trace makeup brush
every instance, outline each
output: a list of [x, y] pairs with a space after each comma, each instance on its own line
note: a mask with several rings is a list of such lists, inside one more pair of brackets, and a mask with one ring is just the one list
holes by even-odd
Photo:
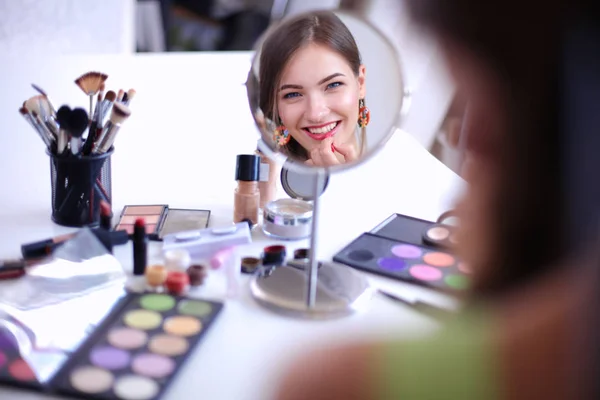
[[106, 114], [111, 108], [117, 96], [115, 92], [110, 89], [106, 94], [105, 98], [101, 100], [101, 102], [97, 104], [96, 110], [93, 116], [89, 131], [85, 142], [82, 149], [82, 155], [89, 155], [91, 152], [98, 135], [98, 127], [101, 127]]
[[386, 297], [395, 301], [406, 305], [412, 308], [433, 318], [438, 319], [443, 319], [448, 318], [456, 314], [452, 312], [452, 311], [423, 302], [419, 301], [412, 301], [390, 293], [381, 289], [377, 289], [378, 292]]
[[131, 112], [127, 106], [116, 102], [113, 106], [110, 118], [104, 127], [94, 146], [93, 153], [106, 153], [112, 146], [116, 136], [121, 126], [127, 119], [130, 116]]
[[33, 117], [24, 106], [19, 109], [20, 113], [23, 117], [34, 129], [38, 134], [49, 150], [52, 146], [52, 142]]
[[120, 89], [118, 92], [117, 97], [117, 101], [122, 103], [123, 99], [125, 93], [123, 89]]
[[50, 107], [45, 97], [38, 95], [32, 97], [28, 99], [24, 102], [24, 106], [33, 117], [37, 119], [39, 123], [43, 126], [45, 134], [52, 140], [55, 140], [58, 132], [58, 126], [55, 133], [51, 127], [55, 124], [47, 124], [48, 115], [51, 113]]
[[39, 93], [44, 97], [45, 97], [51, 109], [53, 114], [56, 115], [57, 111], [54, 106], [46, 92], [40, 87], [37, 85], [32, 83], [31, 85], [35, 91], [36, 90]]
[[104, 83], [108, 77], [106, 74], [94, 71], [83, 74], [74, 81], [81, 89], [90, 99], [89, 115], [93, 115], [93, 97], [100, 91], [101, 91]]
[[70, 129], [69, 123], [70, 121], [70, 117], [72, 112], [70, 107], [66, 105], [62, 105], [57, 112], [57, 119], [60, 127], [58, 135], [57, 144], [57, 154], [61, 154], [65, 151], [69, 139]]
[[133, 89], [129, 89], [127, 93], [126, 92], [127, 98], [127, 99], [123, 101], [124, 104], [128, 106], [130, 106], [129, 105], [134, 97], [135, 97], [136, 93], [135, 89], [131, 88]]
[[71, 113], [69, 120], [69, 125], [71, 136], [70, 140], [71, 146], [71, 151], [73, 155], [78, 155], [81, 149], [81, 139], [84, 132], [87, 129], [89, 120], [87, 112], [82, 108], [75, 108]]

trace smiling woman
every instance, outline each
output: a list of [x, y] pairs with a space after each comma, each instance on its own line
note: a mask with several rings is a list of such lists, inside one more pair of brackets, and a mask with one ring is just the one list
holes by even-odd
[[273, 140], [280, 150], [303, 160], [309, 165], [326, 166], [355, 161], [363, 154], [366, 144], [366, 127], [370, 119], [370, 110], [365, 106], [366, 84], [366, 67], [362, 64], [360, 52], [353, 36], [347, 27], [334, 13], [325, 11], [302, 15], [275, 29], [263, 43], [260, 58], [260, 92], [259, 105], [267, 117], [275, 126]]

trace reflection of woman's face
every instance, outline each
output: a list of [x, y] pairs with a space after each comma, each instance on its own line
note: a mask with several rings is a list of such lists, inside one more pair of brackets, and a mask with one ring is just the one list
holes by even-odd
[[365, 67], [361, 66], [359, 77], [354, 74], [346, 60], [339, 54], [322, 45], [310, 44], [298, 50], [290, 59], [283, 72], [277, 97], [277, 105], [280, 118], [294, 139], [309, 152], [316, 148], [326, 139], [332, 137], [334, 145], [349, 144], [354, 140], [354, 134], [358, 119], [359, 99], [365, 97]]

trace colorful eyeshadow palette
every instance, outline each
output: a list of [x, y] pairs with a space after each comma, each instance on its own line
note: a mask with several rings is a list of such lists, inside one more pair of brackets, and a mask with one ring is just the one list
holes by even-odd
[[62, 393], [88, 399], [99, 399], [150, 400], [159, 398], [194, 347], [199, 342], [223, 307], [222, 303], [172, 296], [165, 294], [129, 294], [122, 305], [115, 310], [67, 363], [51, 384]]
[[193, 230], [204, 229], [208, 227], [211, 213], [209, 210], [171, 209], [166, 205], [135, 205], [131, 206], [125, 206], [121, 214], [119, 222], [114, 230], [126, 230], [129, 234], [133, 234], [134, 225], [136, 220], [140, 218], [144, 219], [148, 235], [151, 240], [162, 240], [165, 235], [175, 233]]
[[0, 329], [0, 383], [18, 387], [34, 389], [40, 389], [42, 386], [37, 379], [34, 373], [31, 369], [26, 361], [22, 359], [17, 345], [11, 333], [4, 329]]
[[390, 239], [370, 233], [364, 233], [334, 256], [333, 260], [361, 270], [417, 284], [431, 288], [449, 292], [459, 292], [468, 288], [470, 284], [469, 271], [455, 256], [435, 248]]
[[18, 349], [10, 333], [0, 330], [0, 383], [36, 390], [50, 394], [59, 394], [81, 399], [114, 400], [155, 400], [160, 398], [188, 356], [206, 333], [223, 308], [223, 303], [154, 293], [146, 294], [130, 293], [117, 303], [111, 312], [84, 343], [63, 362], [53, 375], [41, 384], [28, 364], [20, 357]]

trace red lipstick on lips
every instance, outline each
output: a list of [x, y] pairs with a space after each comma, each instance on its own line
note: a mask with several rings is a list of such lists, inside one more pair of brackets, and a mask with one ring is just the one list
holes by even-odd
[[[330, 131], [324, 134], [314, 134], [309, 131], [308, 128], [303, 128], [304, 132], [310, 137], [315, 140], [321, 141], [325, 139], [333, 136], [336, 134], [338, 129], [340, 125], [340, 121], [336, 121], [336, 126]], [[330, 124], [332, 123], [330, 122], [317, 126], [312, 126], [309, 128], [316, 129], [321, 128]]]

